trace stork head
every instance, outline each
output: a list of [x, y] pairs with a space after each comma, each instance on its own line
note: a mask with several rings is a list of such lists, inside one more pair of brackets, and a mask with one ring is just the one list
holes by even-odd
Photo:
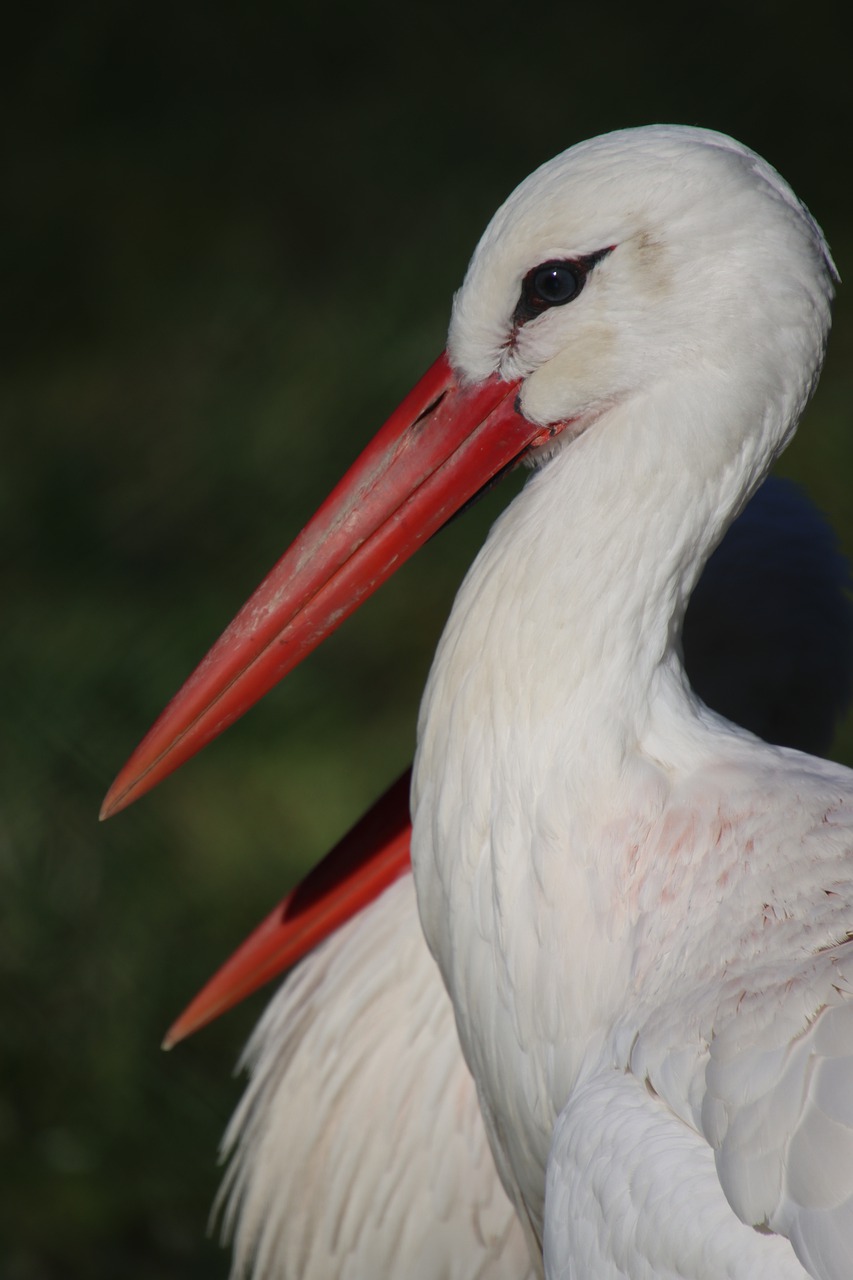
[[[495, 476], [522, 458], [540, 462], [600, 419], [611, 406], [679, 377], [714, 370], [714, 394], [725, 395], [726, 371], [748, 359], [755, 404], [742, 403], [732, 429], [736, 434], [770, 397], [781, 403], [772, 423], [795, 422], [817, 373], [827, 332], [832, 263], [818, 227], [778, 174], [756, 155], [725, 136], [697, 129], [658, 126], [610, 134], [575, 147], [538, 169], [511, 195], [489, 224], [455, 300], [447, 350], [396, 411], [183, 687], [117, 777], [104, 803], [103, 817], [127, 806], [216, 736], [299, 662], [433, 533]], [[788, 364], [804, 372], [772, 389]]]
[[520, 405], [526, 417], [542, 425], [571, 420], [573, 436], [611, 404], [701, 365], [733, 370], [748, 352], [751, 382], [762, 396], [786, 363], [785, 343], [811, 343], [810, 375], [820, 360], [828, 328], [834, 266], [819, 228], [784, 180], [760, 157], [725, 135], [696, 128], [656, 126], [617, 132], [581, 143], [546, 163], [522, 182], [492, 219], [480, 241], [453, 306], [448, 343], [449, 360], [463, 382], [472, 384], [494, 375], [520, 382]]

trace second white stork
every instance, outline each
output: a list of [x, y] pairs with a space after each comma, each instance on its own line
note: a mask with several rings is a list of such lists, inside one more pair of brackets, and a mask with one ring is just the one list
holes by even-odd
[[449, 991], [499, 1171], [549, 1276], [844, 1277], [853, 1253], [853, 1127], [847, 1101], [853, 1051], [849, 930], [853, 927], [851, 776], [846, 770], [763, 743], [710, 713], [688, 689], [677, 640], [688, 596], [710, 551], [791, 435], [817, 378], [828, 331], [833, 268], [820, 231], [775, 170], [732, 140], [699, 130], [660, 127], [614, 134], [574, 148], [532, 175], [499, 211], [480, 244], [454, 306], [448, 353], [389, 423], [243, 612], [113, 785], [106, 810], [120, 808], [206, 742], [297, 661], [483, 483], [524, 452], [538, 472], [494, 529], [459, 594], [423, 700], [415, 778], [413, 856], [422, 922]]

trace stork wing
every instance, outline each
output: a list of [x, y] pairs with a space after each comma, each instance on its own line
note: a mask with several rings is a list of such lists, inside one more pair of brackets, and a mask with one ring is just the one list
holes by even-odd
[[555, 1127], [547, 1173], [544, 1248], [546, 1280], [573, 1280], [594, 1276], [596, 1280], [624, 1280], [628, 1276], [664, 1277], [675, 1280], [808, 1280], [785, 1239], [763, 1236], [734, 1216], [722, 1190], [711, 1150], [702, 1136], [674, 1114], [646, 1084], [630, 1073], [614, 1070], [597, 1075], [574, 1092]]
[[815, 957], [810, 971], [753, 1001], [713, 1039], [706, 1075], [707, 1090], [702, 1109], [702, 1126], [715, 1151], [717, 1168], [725, 1194], [741, 1219], [789, 1237], [799, 1259], [816, 1280], [832, 1280], [849, 1275], [853, 1254], [853, 944], [846, 943]]

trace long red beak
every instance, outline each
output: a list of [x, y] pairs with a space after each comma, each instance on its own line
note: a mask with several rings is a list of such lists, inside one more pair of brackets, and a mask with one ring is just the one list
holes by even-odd
[[168, 706], [115, 779], [103, 803], [101, 818], [114, 814], [144, 794], [223, 731], [304, 658], [481, 488], [529, 449], [549, 439], [559, 427], [542, 428], [526, 420], [516, 408], [517, 384], [493, 376], [471, 387], [460, 386], [443, 354], [389, 419]]
[[410, 839], [409, 794], [412, 771], [408, 769], [322, 860], [259, 925], [207, 983], [168, 1030], [162, 1045], [166, 1050], [221, 1015], [295, 963], [378, 897], [392, 882], [410, 871]]

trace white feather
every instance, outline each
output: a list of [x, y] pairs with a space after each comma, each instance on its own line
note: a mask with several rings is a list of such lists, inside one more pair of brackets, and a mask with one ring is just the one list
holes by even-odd
[[[765, 745], [713, 715], [691, 694], [680, 663], [678, 638], [686, 602], [706, 559], [792, 434], [816, 381], [825, 348], [834, 270], [819, 229], [780, 177], [750, 151], [717, 134], [667, 127], [623, 132], [576, 147], [532, 175], [499, 211], [481, 242], [455, 304], [449, 351], [464, 381], [496, 371], [522, 378], [521, 407], [535, 422], [573, 425], [494, 530], [461, 589], [434, 663], [422, 709], [415, 777], [413, 860], [423, 926], [450, 993], [499, 1169], [512, 1198], [546, 1247], [548, 1276], [679, 1276], [683, 1280], [766, 1274], [843, 1280], [853, 1258], [853, 1150], [843, 1082], [853, 1078], [846, 938], [853, 925], [853, 781], [848, 771]], [[606, 249], [577, 300], [513, 329], [520, 280], [538, 262]], [[607, 1098], [635, 1114], [635, 1136], [602, 1113], [594, 1187], [585, 1176], [593, 1139], [582, 1104]], [[665, 1230], [667, 1194], [685, 1207]]]
[[225, 1187], [227, 1228], [235, 1231], [234, 1274], [262, 1280], [359, 1280], [398, 1275], [424, 1280], [523, 1280], [536, 1274], [518, 1221], [498, 1179], [481, 1120], [473, 1081], [460, 1054], [451, 1005], [419, 928], [412, 877], [406, 876], [305, 960], [272, 1000], [245, 1053], [252, 1079], [225, 1139], [226, 1153], [233, 1157]]

